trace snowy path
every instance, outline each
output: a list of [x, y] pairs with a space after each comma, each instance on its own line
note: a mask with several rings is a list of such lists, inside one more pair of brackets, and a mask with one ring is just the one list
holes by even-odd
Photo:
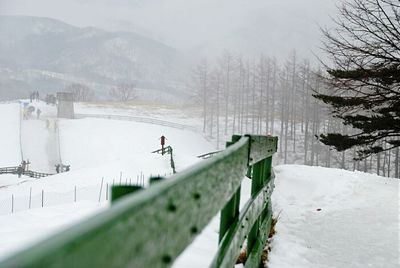
[[43, 102], [42, 101], [29, 103], [29, 105], [41, 110], [42, 114], [39, 119], [36, 116], [36, 111], [26, 120], [22, 120], [21, 133], [21, 141], [24, 159], [31, 162], [29, 169], [39, 172], [50, 173], [55, 173], [55, 164], [60, 163], [60, 158], [58, 140], [58, 133], [56, 113], [56, 107], [47, 105]]
[[58, 146], [56, 138], [57, 130], [52, 128], [48, 129], [44, 120], [37, 119], [23, 120], [22, 125], [22, 144], [23, 152], [25, 160], [29, 159], [30, 163], [29, 169], [39, 172], [51, 173], [55, 173], [54, 166], [55, 164], [59, 163], [58, 150]]
[[0, 157], [0, 167], [13, 166], [19, 165], [21, 161], [20, 142], [20, 103], [6, 103], [8, 104], [0, 103], [0, 122], [1, 126], [0, 137], [0, 150], [1, 154], [4, 154], [4, 157]]
[[385, 178], [365, 173], [317, 167], [287, 165], [276, 167], [276, 188], [273, 194], [274, 209], [275, 213], [281, 212], [277, 227], [277, 233], [272, 244], [272, 253], [270, 253], [269, 268], [302, 267], [326, 268], [331, 267], [399, 267], [399, 180]]

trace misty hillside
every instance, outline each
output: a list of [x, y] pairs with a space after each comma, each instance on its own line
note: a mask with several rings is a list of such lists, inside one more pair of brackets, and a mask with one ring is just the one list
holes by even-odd
[[107, 91], [110, 86], [123, 82], [135, 82], [138, 87], [164, 90], [169, 87], [171, 91], [176, 89], [176, 79], [179, 67], [178, 53], [173, 49], [159, 42], [131, 32], [110, 32], [91, 27], [79, 28], [54, 19], [23, 16], [0, 16], [0, 97], [7, 98], [19, 96], [25, 92], [35, 89], [39, 89], [43, 92], [52, 92], [57, 91], [74, 82], [84, 83], [98, 92]]

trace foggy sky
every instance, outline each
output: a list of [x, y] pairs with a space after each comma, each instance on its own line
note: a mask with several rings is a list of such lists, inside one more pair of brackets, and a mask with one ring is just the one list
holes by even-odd
[[318, 53], [321, 35], [317, 27], [331, 25], [331, 21], [329, 17], [335, 14], [335, 0], [141, 0], [88, 0], [84, 1], [74, 0], [0, 0], [0, 14], [15, 15], [28, 15], [55, 18], [80, 27], [93, 26], [109, 30], [133, 31], [148, 36], [171, 46], [189, 53], [199, 51], [203, 53], [211, 53], [226, 49], [245, 54], [255, 54], [263, 52], [268, 55], [280, 57], [289, 53], [292, 49], [296, 48], [300, 55], [310, 57], [312, 52]]

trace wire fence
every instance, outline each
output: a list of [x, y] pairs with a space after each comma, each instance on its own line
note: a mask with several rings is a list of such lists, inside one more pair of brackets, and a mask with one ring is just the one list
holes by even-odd
[[71, 185], [67, 187], [58, 187], [55, 190], [53, 187], [45, 188], [38, 188], [34, 186], [13, 192], [7, 191], [0, 191], [0, 215], [5, 215], [28, 210], [37, 208], [57, 206], [71, 203], [84, 201], [99, 202], [107, 202], [110, 198], [110, 194], [109, 190], [112, 185], [138, 185], [144, 187], [148, 186], [148, 178], [155, 176], [168, 176], [173, 174], [151, 174], [147, 176], [141, 172], [135, 176], [123, 176], [121, 171], [119, 178], [111, 178], [105, 179], [104, 177], [95, 184], [87, 186]]
[[131, 121], [143, 123], [153, 124], [165, 126], [184, 130], [189, 130], [195, 132], [199, 131], [198, 130], [197, 128], [187, 125], [177, 123], [158, 119], [142, 117], [125, 115], [103, 114], [75, 114], [75, 118], [79, 119], [84, 118], [98, 118], [109, 119], [118, 120]]

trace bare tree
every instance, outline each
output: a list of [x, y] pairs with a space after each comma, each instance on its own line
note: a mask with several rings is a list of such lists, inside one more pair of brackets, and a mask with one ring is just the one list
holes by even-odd
[[122, 83], [124, 84], [120, 84], [110, 89], [109, 94], [113, 99], [124, 102], [136, 99], [137, 95], [136, 94], [136, 89], [134, 84], [130, 83]]
[[87, 101], [92, 100], [94, 96], [94, 92], [87, 86], [83, 84], [78, 83], [74, 83], [72, 84], [71, 84], [65, 88], [65, 91], [70, 92], [72, 93], [74, 97], [74, 101]]
[[[356, 147], [359, 160], [374, 154], [393, 149], [400, 146], [400, 33], [400, 2], [396, 0], [346, 0], [340, 10], [340, 17], [336, 22], [336, 29], [332, 31], [324, 31], [326, 40], [324, 49], [330, 57], [333, 63], [328, 69], [327, 83], [331, 89], [329, 93], [315, 94], [314, 96], [329, 105], [332, 109], [334, 116], [343, 120], [344, 124], [353, 127], [357, 132], [349, 134], [333, 133], [324, 134], [320, 136], [322, 142], [341, 151]], [[376, 161], [380, 162], [380, 155]]]
[[209, 77], [208, 64], [206, 59], [203, 59], [199, 64], [198, 63], [192, 73], [192, 79], [194, 83], [196, 88], [196, 92], [195, 92], [197, 99], [198, 100], [202, 103], [203, 123], [203, 131], [205, 134], [206, 130], [206, 126], [208, 118], [208, 114], [207, 113], [209, 109], [209, 84], [209, 80], [208, 82]]

